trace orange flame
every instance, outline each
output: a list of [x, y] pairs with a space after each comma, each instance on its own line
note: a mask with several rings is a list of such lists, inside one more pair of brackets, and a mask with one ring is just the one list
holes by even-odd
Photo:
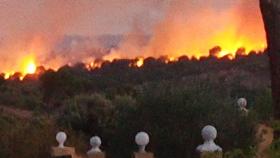
[[137, 58], [137, 60], [135, 64], [137, 67], [141, 67], [144, 63], [144, 58], [140, 57], [141, 58]]
[[27, 62], [24, 69], [24, 74], [34, 74], [36, 71], [36, 66], [34, 62], [35, 61], [29, 60], [31, 61], [27, 61]]
[[[184, 8], [185, 5], [175, 5], [169, 9], [171, 11], [166, 13], [167, 16], [155, 26], [152, 38], [143, 46], [139, 46], [139, 40], [128, 38], [128, 43], [122, 43], [123, 47], [114, 49], [104, 56], [98, 61], [87, 56], [80, 59], [84, 61], [87, 69], [91, 70], [96, 68], [100, 68], [103, 62], [107, 61], [111, 62], [115, 59], [127, 58], [136, 60], [129, 66], [134, 67], [142, 67], [144, 63], [144, 58], [151, 56], [157, 58], [163, 57], [163, 61], [167, 64], [177, 61], [180, 56], [184, 55], [190, 58], [199, 59], [203, 57], [212, 56], [219, 58], [226, 57], [231, 60], [235, 58], [238, 53], [237, 50], [240, 48], [245, 48], [241, 53], [244, 55], [248, 55], [250, 51], [263, 51], [267, 46], [264, 28], [258, 4], [254, 1], [239, 0], [240, 5], [236, 8], [230, 8], [224, 12], [214, 11], [207, 7], [202, 9], [200, 7], [188, 16], [180, 11], [185, 11], [192, 10], [193, 6], [190, 5], [191, 8]], [[65, 57], [55, 57], [50, 61], [41, 64], [39, 56], [46, 56], [44, 53], [51, 51], [44, 39], [39, 38], [35, 38], [27, 49], [31, 54], [20, 56], [20, 61], [15, 60], [16, 66], [8, 66], [2, 69], [5, 71], [4, 78], [7, 79], [14, 75], [16, 71], [22, 74], [21, 78], [28, 74], [32, 74], [36, 73], [36, 65], [44, 66], [55, 70], [69, 62]], [[222, 47], [213, 54], [209, 54], [208, 50], [215, 46]], [[182, 4], [189, 3], [189, 1], [182, 0]], [[40, 53], [35, 55], [35, 52]]]
[[[36, 72], [36, 68], [37, 70], [34, 58], [32, 56], [28, 56], [26, 57], [22, 60], [20, 66], [21, 64], [20, 70], [17, 71], [20, 72], [19, 77], [20, 80], [24, 80], [22, 79], [28, 74], [35, 74]], [[11, 77], [16, 74], [15, 73], [16, 72], [12, 71], [4, 73], [4, 78], [7, 79], [11, 78]]]
[[91, 70], [98, 68], [100, 68], [102, 65], [102, 61], [95, 60], [91, 62], [85, 64], [86, 69], [90, 71]]

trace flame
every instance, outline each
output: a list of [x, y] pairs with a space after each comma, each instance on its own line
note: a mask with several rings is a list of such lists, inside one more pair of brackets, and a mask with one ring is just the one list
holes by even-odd
[[254, 35], [257, 37], [252, 37], [248, 35], [247, 36], [245, 35], [249, 33], [247, 32], [244, 36], [244, 34], [236, 32], [236, 28], [230, 27], [226, 27], [228, 28], [224, 31], [220, 32], [215, 36], [212, 38], [210, 40], [220, 46], [221, 46], [222, 50], [218, 53], [217, 57], [220, 58], [227, 55], [231, 57], [231, 59], [235, 58], [236, 54], [236, 51], [240, 48], [244, 47], [246, 50], [244, 51], [244, 55], [248, 55], [250, 51], [254, 50], [257, 51], [261, 51], [265, 50], [266, 46], [266, 43], [265, 36], [264, 32], [259, 32]]
[[22, 76], [24, 76], [28, 74], [34, 74], [36, 71], [36, 66], [34, 56], [31, 54], [22, 59], [21, 68], [20, 66], [20, 71], [22, 74]]
[[132, 61], [133, 62], [128, 65], [131, 67], [138, 67], [139, 68], [143, 66], [144, 64], [144, 58], [142, 57], [137, 57], [136, 59]]
[[91, 70], [98, 68], [100, 68], [102, 65], [102, 61], [97, 60], [93, 60], [95, 61], [92, 61], [88, 63], [85, 64], [86, 69], [90, 71]]
[[[128, 36], [131, 38], [125, 38], [127, 41], [110, 50], [109, 53], [105, 51], [98, 56], [102, 60], [95, 60], [95, 55], [86, 52], [79, 56], [73, 53], [75, 55], [64, 55], [60, 56], [50, 52], [54, 51], [50, 46], [52, 42], [46, 42], [48, 38], [37, 36], [33, 39], [23, 46], [17, 46], [17, 42], [12, 40], [15, 44], [10, 46], [17, 49], [11, 49], [11, 53], [15, 53], [17, 55], [16, 59], [12, 58], [11, 61], [6, 64], [1, 65], [1, 71], [4, 71], [4, 78], [9, 79], [17, 72], [21, 73], [21, 79], [28, 74], [35, 74], [37, 65], [56, 70], [60, 67], [66, 64], [71, 65], [75, 64], [76, 58], [85, 63], [85, 66], [89, 71], [101, 67], [104, 61], [112, 62], [116, 59], [126, 58], [127, 59], [136, 59], [128, 66], [135, 67], [142, 67], [144, 64], [144, 59], [148, 57], [161, 58], [163, 62], [167, 64], [178, 61], [179, 57], [184, 55], [191, 59], [200, 59], [204, 57], [213, 56], [217, 58], [221, 58], [225, 57], [232, 60], [238, 55], [238, 48], [244, 48], [240, 55], [248, 55], [250, 51], [262, 52], [267, 47], [264, 27], [259, 8], [256, 0], [252, 1], [239, 0], [236, 7], [224, 9], [220, 12], [215, 9], [207, 7], [204, 3], [209, 4], [205, 1], [200, 1], [205, 7], [202, 8], [191, 5], [182, 5], [175, 3], [180, 1], [184, 4], [190, 4], [191, 1], [181, 0], [170, 2], [171, 6], [167, 11], [165, 16], [156, 24], [152, 30], [152, 37], [147, 42], [142, 42], [142, 38], [138, 39], [133, 36]], [[209, 54], [208, 50], [216, 46], [222, 48], [213, 54]], [[136, 29], [136, 34], [141, 33], [141, 30]], [[27, 55], [26, 52], [32, 52]]]
[[36, 66], [34, 62], [35, 61], [28, 61], [28, 62], [25, 68], [25, 73], [28, 74], [34, 74], [36, 71]]
[[4, 79], [8, 79], [15, 73], [13, 72], [6, 72], [8, 73], [4, 73]]
[[208, 50], [217, 45], [223, 49], [217, 55], [218, 58], [229, 55], [232, 60], [236, 55], [236, 50], [242, 47], [246, 48], [245, 54], [249, 54], [250, 51], [263, 51], [266, 47], [266, 37], [260, 10], [257, 0], [248, 1], [242, 0], [236, 0], [236, 3], [234, 7], [224, 8], [219, 9], [211, 7], [212, 1], [199, 1], [194, 4], [199, 6], [192, 5], [192, 1], [181, 1], [181, 3], [171, 1], [171, 6], [166, 15], [160, 23], [156, 25], [153, 34], [153, 36], [148, 45], [146, 50], [146, 54], [151, 54], [155, 57], [166, 55], [177, 58], [180, 56], [185, 55], [190, 58], [194, 57], [199, 59], [200, 58], [208, 55]]
[[144, 62], [144, 58], [140, 57], [142, 58], [137, 58], [136, 64], [134, 64], [138, 67], [139, 67], [143, 66]]
[[178, 57], [169, 56], [171, 57], [167, 56], [165, 57], [165, 61], [164, 61], [166, 64], [178, 61]]
[[[29, 55], [30, 56], [27, 56], [22, 60], [20, 65], [21, 65], [18, 71], [16, 72], [19, 72], [19, 76], [18, 76], [20, 80], [23, 80], [26, 75], [29, 74], [35, 74], [36, 72], [37, 67], [36, 66], [35, 62], [34, 57], [33, 57]], [[11, 71], [9, 72], [5, 72], [4, 74], [4, 78], [7, 79], [11, 78], [12, 76], [16, 74], [15, 71]]]

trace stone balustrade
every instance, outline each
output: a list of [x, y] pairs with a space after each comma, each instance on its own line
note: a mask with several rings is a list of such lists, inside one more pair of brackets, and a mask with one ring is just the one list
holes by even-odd
[[[68, 147], [64, 145], [67, 139], [67, 136], [65, 132], [58, 132], [56, 136], [56, 139], [58, 143], [58, 146], [54, 147], [51, 148], [51, 157], [60, 158], [80, 158], [75, 151], [75, 147]], [[149, 135], [145, 132], [140, 132], [136, 134], [135, 139], [136, 144], [140, 147], [138, 151], [133, 153], [134, 158], [154, 158], [154, 157], [153, 153], [149, 152], [146, 151], [146, 146], [148, 145], [149, 141]], [[100, 148], [100, 147], [102, 143], [101, 138], [97, 136], [94, 136], [90, 138], [90, 144], [92, 147], [87, 153], [87, 158], [105, 158], [106, 156], [105, 152], [103, 152]]]
[[[222, 148], [215, 144], [214, 140], [217, 136], [217, 131], [214, 126], [206, 125], [202, 130], [202, 136], [204, 140], [203, 144], [198, 146], [196, 150], [200, 153], [200, 157], [203, 158], [207, 156], [209, 157], [206, 158], [220, 158], [222, 157]], [[67, 139], [67, 136], [65, 132], [58, 132], [56, 136], [56, 139], [58, 143], [58, 146], [52, 147], [51, 150], [51, 156], [57, 158], [81, 158], [76, 152], [74, 147], [68, 147], [64, 145]], [[133, 153], [133, 158], [154, 158], [154, 154], [152, 152], [148, 152], [146, 151], [146, 147], [149, 143], [149, 135], [145, 132], [141, 131], [143, 132], [138, 132], [135, 137], [135, 142], [138, 146], [139, 147], [138, 151]], [[87, 153], [87, 158], [106, 158], [106, 154], [100, 148], [100, 147], [102, 143], [101, 138], [97, 136], [92, 136], [94, 137], [91, 137], [89, 143], [90, 141], [91, 148]], [[211, 157], [208, 155], [213, 155]]]
[[[218, 145], [216, 144], [214, 140], [216, 139], [217, 135], [217, 131], [215, 127], [211, 125], [207, 125], [202, 129], [201, 133], [202, 137], [204, 140], [203, 144], [197, 146], [196, 150], [199, 155], [200, 158], [221, 158], [223, 157], [222, 148]], [[51, 156], [53, 157], [68, 158], [66, 157], [76, 158], [80, 158], [76, 153], [74, 147], [67, 147], [64, 145], [67, 138], [67, 136], [65, 132], [58, 132], [56, 136], [56, 139], [58, 143], [58, 147], [52, 147], [51, 150]], [[146, 147], [149, 143], [149, 135], [145, 132], [141, 131], [136, 134], [135, 138], [135, 142], [138, 146], [139, 147], [138, 151], [133, 153], [133, 158], [154, 158], [154, 154], [152, 152], [148, 152], [146, 151]], [[90, 141], [91, 148], [87, 153], [87, 157], [90, 158], [106, 158], [106, 154], [100, 148], [100, 147], [102, 143], [101, 138], [97, 136], [93, 136], [94, 137], [91, 137], [89, 143]], [[237, 104], [241, 112], [245, 112], [246, 114], [248, 113], [247, 106], [247, 100], [244, 98], [240, 98], [237, 100]]]

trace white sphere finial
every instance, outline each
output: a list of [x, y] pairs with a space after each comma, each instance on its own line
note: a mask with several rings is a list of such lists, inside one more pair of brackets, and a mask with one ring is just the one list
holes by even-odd
[[246, 108], [247, 106], [247, 100], [244, 98], [239, 98], [237, 102], [238, 106], [241, 108]]
[[239, 98], [237, 101], [238, 107], [239, 105], [240, 110], [245, 112], [248, 113], [248, 109], [246, 108], [247, 106], [247, 100], [244, 98]]
[[210, 125], [205, 126], [202, 130], [201, 133], [201, 134], [205, 142], [206, 141], [215, 140], [217, 136], [217, 132], [216, 128]]
[[60, 148], [64, 148], [64, 144], [67, 138], [67, 136], [65, 132], [60, 131], [60, 132], [57, 133], [56, 138], [57, 141], [59, 145], [57, 146]]
[[222, 151], [222, 148], [215, 144], [214, 140], [216, 139], [217, 135], [217, 131], [215, 127], [210, 125], [205, 126], [202, 130], [201, 133], [201, 134], [204, 140], [204, 144], [200, 145], [197, 147], [197, 151], [202, 152], [207, 152]]
[[138, 132], [135, 137], [135, 141], [138, 146], [139, 146], [139, 152], [146, 152], [145, 149], [146, 145], [147, 146], [149, 142], [149, 135], [145, 132]]
[[87, 153], [88, 155], [101, 152], [101, 151], [100, 147], [102, 142], [101, 141], [100, 137], [96, 136], [93, 136], [92, 138], [91, 136], [90, 143], [92, 147]]

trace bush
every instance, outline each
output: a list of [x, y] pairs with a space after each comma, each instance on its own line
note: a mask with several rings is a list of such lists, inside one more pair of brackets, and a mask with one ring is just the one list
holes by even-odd
[[[119, 115], [124, 116], [117, 119], [119, 126], [116, 127], [116, 134], [120, 134], [114, 137], [114, 143], [118, 142], [119, 146], [127, 148], [120, 150], [124, 153], [120, 153], [116, 156], [129, 156], [127, 153], [136, 149], [136, 146], [133, 140], [136, 133], [143, 130], [148, 132], [151, 137], [151, 143], [148, 148], [155, 152], [156, 157], [166, 158], [169, 157], [193, 157], [197, 145], [203, 143], [200, 133], [201, 129], [206, 125], [211, 124], [217, 128], [219, 135], [217, 140], [217, 144], [221, 145], [225, 151], [232, 150], [235, 148], [241, 148], [245, 150], [251, 148], [255, 143], [254, 138], [256, 119], [254, 112], [246, 117], [237, 110], [230, 98], [225, 98], [217, 92], [217, 88], [212, 86], [207, 82], [203, 82], [190, 85], [181, 86], [177, 86], [173, 83], [165, 82], [158, 84], [148, 84], [140, 88], [137, 97], [136, 95], [137, 104], [134, 108], [128, 107], [129, 110], [124, 110]], [[114, 152], [121, 152], [114, 148]]]
[[241, 149], [234, 149], [225, 153], [224, 156], [224, 158], [255, 158], [256, 154], [256, 148], [249, 148], [249, 151], [247, 148], [247, 151], [245, 151]]
[[271, 120], [272, 116], [273, 116], [273, 112], [272, 99], [271, 90], [269, 89], [265, 89], [265, 90], [260, 92], [259, 94], [255, 96], [255, 100], [254, 111], [255, 109], [258, 115], [258, 118], [263, 121], [267, 121]]
[[[19, 157], [26, 158], [39, 158], [37, 157], [45, 158], [49, 157], [49, 150], [53, 143], [54, 138], [53, 135], [53, 124], [46, 123], [40, 125], [35, 122], [29, 123], [24, 121], [16, 120], [10, 120], [9, 118], [5, 118], [1, 117], [2, 121], [1, 120], [1, 126], [4, 127], [0, 129], [0, 157], [11, 158]], [[4, 120], [5, 123], [2, 122]]]
[[66, 127], [71, 128], [78, 131], [82, 131], [88, 134], [103, 134], [103, 130], [106, 130], [107, 126], [107, 124], [110, 120], [111, 118], [110, 114], [112, 110], [110, 109], [112, 108], [111, 101], [107, 99], [102, 95], [95, 93], [96, 94], [88, 95], [79, 95], [74, 97], [74, 98], [67, 100], [64, 102], [64, 106], [63, 115], [60, 115], [59, 120], [61, 126], [65, 126], [66, 124]]
[[270, 147], [268, 151], [268, 153], [270, 156], [270, 158], [279, 158], [280, 156], [280, 139], [276, 140], [274, 140]]

